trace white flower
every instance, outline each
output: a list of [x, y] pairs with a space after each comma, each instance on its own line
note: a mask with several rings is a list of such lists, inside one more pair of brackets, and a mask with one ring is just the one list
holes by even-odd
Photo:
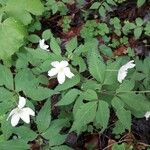
[[119, 82], [122, 83], [122, 82], [127, 75], [128, 69], [134, 68], [135, 67], [134, 60], [132, 60], [130, 61], [121, 67], [118, 72], [118, 77], [117, 77]]
[[146, 120], [148, 120], [150, 116], [150, 111], [148, 112], [146, 112], [144, 116], [145, 116]]
[[13, 109], [10, 113], [7, 119], [8, 120], [11, 116], [11, 124], [12, 126], [16, 126], [19, 122], [20, 118], [21, 119], [26, 123], [29, 124], [30, 122], [30, 115], [33, 116], [35, 116], [35, 112], [30, 108], [28, 107], [24, 107], [26, 103], [26, 99], [23, 97], [19, 96], [19, 100], [18, 107]]
[[48, 71], [48, 75], [51, 77], [57, 75], [57, 79], [60, 84], [63, 84], [65, 81], [65, 76], [69, 77], [67, 78], [71, 78], [75, 75], [70, 71], [70, 68], [66, 66], [68, 66], [69, 65], [67, 61], [63, 61], [59, 62], [57, 61], [52, 62], [51, 65], [55, 68], [52, 68], [52, 69]]
[[49, 46], [45, 44], [45, 40], [43, 39], [39, 41], [39, 47], [44, 50], [48, 51], [50, 50], [48, 50]]

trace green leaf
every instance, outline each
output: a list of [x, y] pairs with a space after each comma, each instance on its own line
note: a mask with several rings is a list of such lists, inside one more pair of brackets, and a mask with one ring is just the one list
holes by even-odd
[[63, 84], [59, 84], [55, 89], [55, 91], [62, 91], [70, 88], [76, 85], [80, 82], [80, 76], [79, 75], [75, 75], [73, 78], [69, 79], [66, 80]]
[[13, 128], [9, 121], [6, 120], [6, 117], [3, 117], [1, 121], [1, 130], [3, 134], [5, 140], [8, 140], [12, 134], [13, 132]]
[[34, 141], [32, 140], [36, 139], [37, 135], [38, 136], [34, 131], [29, 128], [24, 126], [19, 126], [21, 127], [13, 128], [13, 133], [16, 134], [22, 139], [27, 142], [30, 141]]
[[44, 9], [43, 5], [40, 0], [31, 0], [33, 1], [29, 0], [8, 0], [6, 4], [5, 10], [8, 15], [9, 16], [13, 17], [18, 20], [22, 22], [23, 24], [27, 25], [32, 22], [32, 17], [30, 13], [32, 13], [34, 15], [41, 15], [43, 13]]
[[54, 37], [52, 37], [50, 43], [50, 47], [53, 52], [57, 55], [61, 55], [61, 49], [57, 41]]
[[53, 121], [52, 120], [50, 127], [43, 133], [42, 134], [42, 135], [44, 138], [49, 140], [49, 145], [51, 146], [60, 145], [64, 143], [67, 136], [66, 134], [64, 135], [60, 134], [60, 130], [61, 131], [63, 127], [65, 127], [68, 122], [68, 120], [66, 119], [58, 119]]
[[38, 43], [40, 39], [40, 37], [35, 34], [32, 34], [28, 36], [28, 40], [33, 43]]
[[100, 16], [105, 17], [106, 15], [106, 8], [105, 10], [104, 6], [102, 6], [99, 8], [99, 12]]
[[134, 81], [124, 80], [123, 82], [116, 91], [118, 93], [129, 91], [130, 91], [134, 88], [135, 84], [135, 82]]
[[72, 89], [68, 91], [57, 104], [57, 106], [68, 105], [74, 102], [77, 97], [80, 93], [80, 91], [76, 89]]
[[15, 20], [16, 19], [10, 18], [9, 18], [4, 21], [4, 22], [0, 24], [0, 40], [1, 38], [0, 43], [0, 59], [4, 59], [5, 60], [11, 57], [14, 53], [18, 51], [20, 47], [24, 44], [24, 38], [25, 38], [27, 34], [26, 35], [26, 31], [23, 25]]
[[92, 51], [89, 59], [89, 63], [88, 61], [89, 65], [89, 70], [92, 76], [98, 81], [102, 83], [103, 83], [105, 75], [105, 71], [106, 67], [103, 61], [101, 60], [100, 59], [94, 51], [93, 49], [93, 53]]
[[0, 143], [0, 149], [3, 150], [10, 150], [8, 149], [15, 150], [25, 150], [29, 149], [29, 145], [24, 141], [20, 139], [15, 139], [17, 140], [12, 140], [1, 142]]
[[0, 64], [0, 70], [1, 74], [0, 79], [0, 84], [1, 86], [4, 85], [8, 88], [11, 89], [13, 89], [13, 76], [10, 70], [10, 69], [5, 66]]
[[101, 125], [103, 128], [103, 130], [102, 131], [107, 128], [108, 122], [109, 122], [110, 112], [108, 103], [104, 101], [100, 100], [98, 105], [98, 109], [96, 113], [96, 123]]
[[138, 27], [134, 29], [134, 35], [136, 39], [139, 39], [142, 33], [143, 29], [142, 27]]
[[114, 144], [112, 148], [112, 150], [126, 150], [125, 145], [123, 144], [117, 145], [119, 144]]
[[125, 103], [127, 108], [131, 110], [131, 112], [135, 113], [136, 112], [142, 113], [146, 112], [150, 110], [150, 103], [143, 95], [139, 94], [137, 94], [128, 92], [126, 93], [118, 94], [118, 97]]
[[75, 113], [74, 117], [74, 121], [72, 126], [71, 131], [78, 130], [76, 131], [80, 131], [81, 128], [91, 122], [93, 122], [94, 119], [96, 114], [97, 102], [90, 102], [86, 103], [80, 106], [76, 113]]
[[42, 33], [42, 39], [43, 39], [47, 40], [51, 38], [52, 36], [51, 30], [48, 29], [46, 30]]
[[125, 108], [121, 108], [117, 110], [116, 113], [117, 116], [119, 120], [123, 125], [126, 129], [130, 130], [131, 128], [131, 112], [128, 110], [123, 109]]
[[90, 8], [91, 9], [98, 9], [101, 4], [100, 2], [94, 2]]
[[73, 149], [65, 145], [59, 145], [61, 146], [56, 146], [51, 148], [51, 150], [73, 150]]
[[67, 44], [65, 46], [68, 53], [69, 54], [73, 52], [73, 49], [74, 51], [76, 47], [77, 49], [78, 42], [77, 41], [77, 37], [72, 38], [68, 43], [67, 41]]
[[114, 0], [107, 0], [107, 4], [108, 3], [112, 5], [117, 6], [117, 5]]
[[140, 7], [147, 1], [145, 0], [137, 0], [137, 6]]
[[90, 89], [88, 89], [84, 92], [83, 93], [82, 95], [85, 100], [97, 100], [98, 99], [98, 95], [97, 94], [94, 90]]
[[45, 131], [49, 126], [51, 121], [51, 103], [49, 98], [45, 103], [44, 105], [39, 112], [36, 118], [36, 122], [38, 130], [40, 133]]
[[58, 93], [53, 90], [46, 88], [40, 87], [36, 88], [32, 87], [34, 88], [31, 87], [30, 89], [26, 89], [25, 92], [26, 95], [36, 101], [40, 101], [50, 97], [55, 94], [56, 94]]

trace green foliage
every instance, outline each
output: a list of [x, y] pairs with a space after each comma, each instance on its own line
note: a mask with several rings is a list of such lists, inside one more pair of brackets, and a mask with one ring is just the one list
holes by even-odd
[[51, 107], [50, 103], [51, 103], [49, 99], [45, 102], [45, 104], [44, 105], [39, 112], [36, 118], [36, 121], [38, 129], [39, 132], [43, 132], [49, 127], [51, 120]]
[[32, 19], [32, 18], [31, 14], [36, 15], [42, 15], [43, 11], [44, 11], [44, 7], [40, 0], [31, 0], [33, 1], [27, 0], [9, 0], [6, 2], [6, 6], [4, 10], [8, 15], [8, 16], [13, 17], [19, 20], [24, 24], [27, 25], [31, 23]]
[[[67, 141], [71, 131], [80, 135], [91, 132], [95, 134], [103, 132], [111, 127], [112, 134], [116, 135], [120, 135], [127, 131], [131, 132], [132, 118], [143, 118], [145, 113], [150, 111], [150, 59], [148, 50], [149, 46], [150, 27], [150, 23], [146, 16], [140, 15], [132, 17], [124, 18], [125, 14], [117, 14], [118, 8], [126, 6], [125, 4], [131, 2], [124, 0], [113, 0], [93, 1], [87, 2], [80, 0], [64, 0], [60, 1], [54, 0], [0, 0], [0, 35], [1, 39], [0, 44], [0, 109], [0, 150], [26, 150], [30, 148], [34, 142], [43, 149], [60, 150], [68, 150], [73, 149], [68, 146]], [[28, 125], [21, 119], [16, 127], [12, 127], [12, 116], [7, 120], [10, 113], [14, 108], [19, 114], [18, 103], [18, 96], [24, 96], [28, 103], [24, 107], [32, 108], [35, 112], [35, 116], [31, 117]], [[135, 69], [129, 68], [126, 76], [122, 83], [119, 83], [117, 79], [119, 69], [130, 60], [135, 60]], [[118, 150], [133, 149], [127, 145], [120, 143], [114, 144], [112, 150]], [[144, 8], [146, 4], [146, 0], [137, 0], [137, 11]], [[39, 40], [43, 38], [49, 47], [48, 51], [40, 47]], [[65, 81], [62, 85], [56, 80], [62, 72], [66, 75]], [[59, 68], [56, 61], [63, 61], [68, 61], [68, 66]], [[48, 76], [48, 71], [51, 70], [59, 72], [53, 76]], [[69, 77], [67, 69], [71, 71], [75, 76]], [[114, 117], [112, 120], [112, 112]], [[112, 121], [114, 123], [112, 128]]]
[[14, 53], [18, 51], [21, 46], [25, 43], [24, 39], [26, 36], [27, 35], [26, 30], [23, 25], [19, 22], [12, 18], [9, 18], [7, 19], [3, 22], [0, 24], [0, 39], [1, 37], [0, 46], [0, 58], [3, 59], [9, 59]]

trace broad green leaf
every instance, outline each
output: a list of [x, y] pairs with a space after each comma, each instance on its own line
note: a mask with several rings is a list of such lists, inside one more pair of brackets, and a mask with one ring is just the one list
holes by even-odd
[[137, 112], [141, 113], [139, 112], [143, 113], [149, 111], [150, 111], [150, 103], [143, 95], [139, 94], [138, 94], [127, 92], [128, 93], [118, 94], [118, 97], [126, 104], [127, 108], [131, 110], [132, 113]]
[[67, 79], [64, 83], [60, 85], [60, 83], [55, 89], [55, 91], [62, 91], [70, 88], [76, 85], [80, 82], [80, 76], [79, 75], [75, 75], [73, 78], [69, 79]]
[[100, 90], [101, 89], [101, 85], [97, 83], [99, 82], [92, 80], [87, 80], [86, 82], [82, 84], [81, 88], [84, 90], [91, 89], [91, 90], [95, 90], [99, 89]]
[[42, 134], [42, 135], [44, 138], [49, 140], [49, 145], [52, 146], [60, 145], [64, 143], [67, 136], [66, 134], [60, 134], [60, 130], [61, 131], [63, 127], [65, 127], [68, 121], [67, 119], [58, 119], [53, 121], [52, 120], [50, 127], [43, 133]]
[[61, 100], [57, 103], [57, 106], [68, 105], [74, 102], [77, 97], [80, 93], [80, 91], [76, 89], [72, 89], [70, 90], [64, 95], [63, 96]]
[[21, 69], [23, 70], [18, 70], [20, 71], [16, 74], [15, 79], [15, 85], [16, 91], [20, 91], [25, 90], [23, 91], [29, 90], [33, 88], [36, 88], [38, 85], [39, 84], [37, 79], [34, 74], [30, 71], [32, 70], [26, 69]]
[[47, 40], [51, 38], [52, 36], [51, 30], [48, 29], [46, 30], [42, 33], [42, 39], [43, 39]]
[[88, 61], [89, 66], [89, 70], [92, 76], [98, 81], [102, 83], [103, 83], [105, 75], [105, 71], [106, 67], [103, 61], [99, 58], [97, 53], [95, 51], [97, 50], [92, 49], [94, 50], [90, 50], [93, 52], [90, 52], [89, 61], [88, 59], [89, 63]]
[[27, 144], [28, 143], [20, 139], [15, 139], [17, 140], [12, 140], [1, 142], [0, 143], [0, 150], [25, 150], [29, 149], [29, 145]]
[[124, 102], [119, 99], [118, 97], [114, 97], [111, 102], [111, 104], [115, 110], [118, 110], [123, 108], [124, 106]]
[[138, 27], [134, 29], [134, 35], [136, 39], [139, 39], [142, 33], [143, 28], [142, 27]]
[[38, 43], [40, 39], [40, 37], [35, 34], [32, 34], [28, 36], [28, 40], [33, 43]]
[[88, 100], [97, 100], [98, 99], [98, 95], [97, 94], [94, 90], [90, 89], [87, 89], [84, 93], [83, 91], [82, 97], [83, 95], [83, 99]]
[[61, 146], [56, 146], [51, 148], [51, 150], [73, 150], [73, 149], [65, 145], [59, 145]]
[[125, 108], [121, 108], [117, 110], [116, 113], [117, 116], [119, 120], [124, 126], [126, 129], [130, 130], [131, 128], [131, 112], [128, 110], [123, 109]]
[[46, 88], [40, 87], [36, 88], [32, 87], [34, 88], [31, 87], [30, 89], [26, 89], [25, 92], [26, 95], [36, 101], [40, 101], [50, 97], [55, 94], [56, 94], [58, 93], [53, 90]]
[[27, 141], [32, 141], [37, 138], [38, 135], [32, 130], [30, 128], [23, 126], [19, 126], [21, 127], [13, 128], [13, 133], [18, 135], [21, 139], [24, 139], [22, 140], [29, 142]]
[[103, 128], [102, 131], [107, 128], [108, 122], [109, 122], [110, 112], [108, 103], [104, 101], [100, 100], [98, 105], [98, 109], [96, 113], [96, 124], [100, 124]]
[[118, 93], [130, 91], [134, 88], [135, 84], [135, 82], [134, 81], [124, 80], [123, 82], [116, 91]]
[[45, 131], [49, 126], [51, 121], [51, 103], [49, 98], [45, 103], [44, 105], [39, 112], [36, 118], [36, 122], [38, 130], [40, 133]]
[[119, 144], [114, 144], [112, 148], [112, 150], [126, 150], [125, 145], [123, 144], [117, 145]]
[[67, 43], [65, 46], [68, 53], [69, 54], [73, 52], [73, 49], [74, 51], [77, 46], [78, 42], [77, 41], [77, 37], [75, 37], [73, 38], [68, 42]]
[[4, 59], [5, 60], [11, 57], [14, 53], [18, 51], [20, 47], [24, 44], [24, 38], [25, 38], [27, 34], [26, 35], [26, 31], [23, 25], [15, 20], [16, 19], [10, 18], [9, 18], [4, 21], [4, 22], [0, 24], [0, 40], [1, 38], [0, 43], [0, 59]]
[[113, 83], [113, 85], [117, 83], [118, 83], [117, 78], [118, 71], [120, 66], [120, 60], [117, 60], [108, 64], [106, 69], [105, 72], [106, 72], [105, 75], [104, 84], [107, 85], [112, 85]]
[[91, 9], [98, 9], [101, 4], [100, 2], [94, 2], [90, 8]]
[[93, 122], [94, 118], [95, 118], [97, 106], [97, 102], [89, 102], [87, 103], [86, 103], [80, 106], [76, 113], [75, 113], [74, 117], [74, 121], [72, 126], [71, 131], [78, 130], [76, 131], [80, 131], [81, 128], [91, 122]]
[[137, 6], [140, 7], [147, 1], [145, 0], [137, 0]]
[[102, 6], [99, 8], [99, 12], [100, 16], [105, 17], [106, 15], [106, 8], [105, 10], [104, 6]]
[[9, 16], [13, 17], [18, 20], [22, 22], [23, 24], [27, 25], [31, 23], [32, 19], [32, 17], [30, 13], [32, 13], [34, 15], [41, 15], [43, 13], [44, 9], [43, 5], [40, 0], [31, 0], [33, 1], [29, 0], [8, 0], [6, 4], [5, 10], [8, 15]]
[[6, 120], [6, 117], [3, 117], [1, 123], [1, 130], [3, 134], [5, 140], [8, 140], [9, 139], [13, 132], [13, 128], [9, 121]]
[[4, 85], [8, 88], [11, 89], [15, 88], [13, 86], [13, 76], [10, 70], [10, 69], [5, 66], [0, 64], [0, 70], [1, 74], [0, 79], [0, 84], [1, 86]]
[[61, 55], [61, 49], [57, 41], [54, 37], [51, 37], [50, 46], [51, 50], [57, 55]]

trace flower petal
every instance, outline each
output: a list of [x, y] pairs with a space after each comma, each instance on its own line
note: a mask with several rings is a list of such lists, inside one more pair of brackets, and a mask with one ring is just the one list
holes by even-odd
[[20, 117], [25, 123], [29, 124], [30, 123], [30, 119], [29, 112], [28, 114], [25, 110], [24, 112], [24, 109], [22, 109], [22, 114], [21, 112]]
[[11, 125], [14, 127], [17, 125], [20, 119], [20, 118], [19, 114], [15, 114], [13, 115], [12, 116], [11, 121]]
[[118, 77], [117, 78], [120, 83], [122, 83], [123, 79], [124, 80], [127, 75], [127, 71], [119, 71], [118, 73]]
[[39, 47], [44, 50], [46, 50], [50, 47], [44, 43], [46, 41], [43, 39], [39, 41]]
[[27, 113], [32, 116], [35, 116], [35, 113], [31, 108], [27, 107], [22, 109], [23, 111], [23, 112]]
[[68, 66], [69, 65], [67, 61], [61, 61], [60, 63], [60, 67], [62, 67], [63, 68]]
[[146, 112], [144, 116], [145, 116], [146, 120], [148, 120], [150, 116], [150, 112]]
[[60, 84], [63, 84], [65, 81], [65, 74], [63, 72], [59, 72], [57, 76], [57, 79]]
[[51, 76], [49, 77], [54, 76], [58, 73], [58, 70], [55, 68], [52, 68], [52, 69], [48, 71], [48, 76]]
[[61, 64], [57, 61], [53, 61], [51, 64], [52, 66], [56, 68], [60, 66], [58, 65]]
[[16, 113], [18, 108], [16, 108], [12, 110], [7, 118], [7, 122], [9, 118]]
[[74, 75], [70, 70], [70, 68], [69, 67], [65, 67], [64, 69], [64, 73], [68, 78], [72, 78]]
[[118, 72], [118, 77], [117, 78], [120, 83], [122, 83], [122, 82], [125, 78], [127, 75], [128, 69], [134, 68], [135, 66], [135, 64], [133, 64], [134, 60], [132, 60], [130, 61], [124, 65], [120, 67], [119, 71]]
[[20, 109], [24, 107], [26, 103], [26, 99], [23, 97], [19, 96], [19, 99], [18, 108], [20, 108]]

